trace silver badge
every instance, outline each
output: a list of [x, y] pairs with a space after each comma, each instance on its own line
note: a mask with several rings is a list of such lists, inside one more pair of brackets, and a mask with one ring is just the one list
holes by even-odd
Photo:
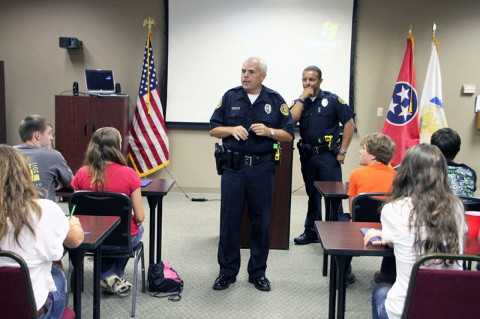
[[326, 107], [328, 104], [328, 99], [324, 98], [321, 103], [323, 107]]
[[272, 108], [270, 104], [266, 104], [264, 108], [266, 114], [270, 114], [272, 110]]

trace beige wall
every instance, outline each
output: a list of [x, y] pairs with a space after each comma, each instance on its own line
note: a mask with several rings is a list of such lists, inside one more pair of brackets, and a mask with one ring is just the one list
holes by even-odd
[[[0, 60], [5, 60], [7, 107], [7, 140], [9, 144], [19, 143], [17, 128], [22, 117], [32, 113], [40, 113], [54, 121], [54, 95], [71, 88], [72, 82], [77, 80], [84, 91], [83, 68], [101, 68], [114, 69], [117, 82], [121, 82], [123, 91], [129, 94], [134, 104], [136, 100], [146, 31], [142, 27], [143, 19], [148, 16], [155, 18], [157, 24], [153, 34], [154, 51], [158, 70], [163, 46], [163, 1], [21, 1], [5, 0], [0, 3]], [[372, 131], [381, 131], [385, 117], [376, 117], [377, 108], [382, 107], [386, 113], [405, 50], [408, 28], [412, 23], [415, 40], [415, 58], [418, 94], [421, 93], [430, 51], [431, 28], [434, 21], [437, 25], [437, 38], [440, 43], [440, 61], [442, 69], [443, 95], [449, 126], [458, 131], [462, 139], [462, 149], [457, 160], [468, 164], [480, 173], [480, 131], [475, 128], [476, 116], [473, 112], [474, 96], [461, 95], [461, 84], [475, 84], [480, 94], [480, 45], [476, 38], [480, 25], [478, 21], [480, 1], [418, 0], [359, 0], [355, 81], [357, 132], [348, 151], [344, 172], [344, 180], [348, 180], [349, 173], [358, 166], [358, 144], [361, 137]], [[169, 129], [171, 162], [167, 168], [182, 187], [189, 191], [218, 192], [220, 179], [215, 172], [213, 156], [214, 139], [209, 137], [206, 131]], [[83, 50], [69, 52], [58, 47], [58, 36], [75, 36], [84, 42]], [[297, 155], [294, 156], [293, 189], [303, 185]], [[167, 177], [167, 172], [163, 170], [156, 176]], [[212, 112], [217, 102], [212, 100]]]

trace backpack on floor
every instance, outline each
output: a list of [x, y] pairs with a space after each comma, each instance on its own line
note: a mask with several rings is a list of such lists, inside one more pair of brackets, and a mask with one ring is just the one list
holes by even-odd
[[181, 295], [179, 294], [183, 291], [184, 283], [179, 275], [172, 267], [170, 263], [165, 261], [161, 261], [160, 263], [156, 264], [153, 263], [149, 265], [148, 272], [148, 292], [151, 296], [159, 298], [163, 298], [168, 297], [169, 300], [176, 302], [181, 300]]

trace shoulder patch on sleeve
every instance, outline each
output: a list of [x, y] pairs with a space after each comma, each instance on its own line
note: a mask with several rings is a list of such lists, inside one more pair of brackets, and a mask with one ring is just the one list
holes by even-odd
[[283, 115], [288, 116], [289, 112], [289, 110], [287, 104], [286, 105], [285, 103], [280, 106], [280, 111]]
[[338, 101], [342, 104], [346, 104], [345, 100], [344, 100], [340, 97], [338, 97]]
[[216, 108], [218, 109], [219, 108], [222, 106], [222, 99], [220, 99], [218, 103]]

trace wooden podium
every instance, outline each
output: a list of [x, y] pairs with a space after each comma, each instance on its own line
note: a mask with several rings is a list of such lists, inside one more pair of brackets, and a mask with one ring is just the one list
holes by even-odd
[[56, 149], [63, 155], [74, 174], [81, 166], [84, 160], [86, 149], [91, 138], [96, 129], [107, 126], [114, 127], [119, 130], [123, 140], [122, 153], [125, 155], [127, 151], [128, 143], [127, 139], [129, 126], [129, 100], [127, 96], [97, 97], [99, 96], [77, 96], [55, 95], [55, 128], [56, 135], [55, 139]]
[[[276, 169], [274, 189], [269, 227], [270, 231], [270, 249], [289, 249], [289, 237], [290, 223], [291, 201], [292, 175], [293, 153], [293, 141], [281, 143], [282, 150], [281, 163]], [[242, 219], [242, 224], [240, 232], [240, 248], [249, 248], [251, 228], [250, 222], [248, 216], [248, 210], [247, 203], [245, 203]]]

